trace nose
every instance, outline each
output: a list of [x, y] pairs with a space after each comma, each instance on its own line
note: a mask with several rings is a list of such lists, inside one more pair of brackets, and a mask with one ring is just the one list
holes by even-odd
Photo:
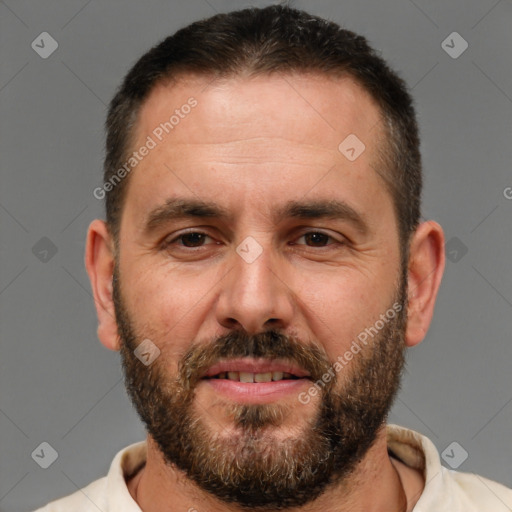
[[238, 253], [234, 251], [230, 269], [220, 284], [221, 288], [219, 297], [216, 303], [216, 314], [218, 323], [226, 328], [233, 329], [243, 328], [248, 334], [255, 334], [272, 329], [285, 329], [291, 324], [293, 313], [293, 294], [282, 267], [280, 269], [270, 248], [265, 248], [255, 260], [245, 259]]

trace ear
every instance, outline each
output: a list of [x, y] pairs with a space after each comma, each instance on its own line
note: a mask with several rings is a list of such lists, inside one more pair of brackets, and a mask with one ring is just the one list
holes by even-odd
[[414, 234], [410, 243], [410, 249], [408, 269], [408, 303], [406, 337], [406, 345], [410, 347], [417, 345], [423, 340], [430, 325], [433, 314], [435, 302], [445, 266], [444, 239], [444, 234], [440, 225], [433, 221], [428, 221], [419, 225]]
[[119, 350], [120, 346], [113, 300], [113, 289], [112, 285], [114, 265], [113, 241], [105, 222], [96, 218], [90, 225], [88, 229], [85, 256], [85, 265], [91, 283], [98, 320], [98, 327], [97, 332], [101, 343], [111, 350]]

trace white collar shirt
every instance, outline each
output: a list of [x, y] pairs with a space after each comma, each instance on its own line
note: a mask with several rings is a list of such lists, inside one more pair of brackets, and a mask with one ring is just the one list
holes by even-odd
[[[512, 490], [500, 484], [478, 475], [459, 472], [443, 467], [436, 448], [428, 438], [414, 431], [395, 425], [387, 425], [388, 450], [397, 458], [407, 465], [423, 472], [425, 483], [424, 489], [412, 512], [512, 512]], [[133, 499], [127, 487], [126, 479], [134, 474], [144, 465], [146, 458], [146, 441], [128, 446], [116, 454], [112, 462], [108, 474], [71, 495], [52, 502], [34, 512], [96, 512], [100, 510], [104, 512], [122, 511], [127, 512], [141, 512], [141, 509]]]

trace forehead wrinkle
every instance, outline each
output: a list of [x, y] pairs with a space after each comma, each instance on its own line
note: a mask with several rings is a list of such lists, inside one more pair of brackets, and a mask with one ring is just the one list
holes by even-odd
[[[277, 98], [286, 89], [287, 102], [296, 106], [276, 120], [303, 123], [306, 129], [319, 122], [325, 123], [326, 132], [323, 137], [318, 137], [318, 127], [310, 129], [309, 137], [314, 137], [321, 143], [332, 134], [334, 138], [333, 144], [336, 148], [337, 135], [322, 117], [328, 114], [331, 118], [339, 108], [340, 97], [353, 108], [344, 109], [336, 115], [343, 117], [344, 133], [348, 125], [359, 124], [364, 120], [363, 124], [372, 123], [379, 108], [372, 96], [349, 76], [334, 78], [324, 74], [299, 73], [290, 75], [297, 84], [301, 84], [300, 91], [291, 89], [289, 80], [283, 81], [283, 77], [267, 75], [250, 78], [226, 77], [225, 86], [211, 93], [203, 93], [202, 89], [196, 86], [202, 81], [208, 83], [205, 77], [185, 76], [170, 87], [164, 87], [158, 83], [141, 106], [139, 113], [138, 126], [142, 118], [146, 121], [144, 129], [151, 131], [155, 121], [150, 121], [151, 117], [164, 117], [182, 102], [185, 96], [196, 93], [202, 108], [194, 113], [194, 117], [211, 125], [231, 126], [233, 121], [238, 125], [258, 128], [259, 124], [276, 129], [273, 122], [268, 122], [275, 110], [275, 100], [264, 95], [266, 91], [275, 89]], [[310, 90], [320, 84], [324, 84], [331, 93], [328, 98], [317, 98], [312, 106], [309, 96], [315, 92]], [[253, 115], [236, 111], [236, 106], [245, 104]], [[259, 108], [255, 107], [254, 101], [262, 93], [265, 103]], [[212, 135], [217, 137], [220, 131], [213, 129]], [[231, 91], [235, 93], [234, 97], [224, 97]], [[338, 132], [339, 124], [335, 121], [335, 132]], [[257, 124], [254, 115], [260, 120]], [[158, 119], [156, 125], [164, 119]], [[170, 135], [180, 136], [174, 132]], [[280, 132], [286, 135], [289, 131]], [[231, 107], [233, 101], [235, 106]]]
[[[334, 134], [328, 135], [325, 140], [332, 140], [332, 146], [324, 143], [311, 144], [303, 139], [312, 138], [312, 133], [301, 131], [298, 140], [292, 140], [278, 135], [274, 136], [250, 136], [246, 138], [230, 138], [226, 140], [206, 142], [187, 142], [179, 132], [170, 132], [164, 140], [159, 142], [160, 150], [156, 148], [157, 153], [152, 153], [140, 163], [134, 174], [138, 174], [155, 155], [158, 159], [172, 160], [174, 152], [179, 159], [184, 148], [191, 148], [194, 152], [190, 155], [185, 155], [185, 160], [191, 158], [197, 158], [201, 148], [213, 148], [215, 153], [224, 151], [224, 162], [216, 156], [215, 160], [210, 159], [206, 164], [221, 164], [230, 165], [254, 163], [264, 165], [270, 163], [317, 167], [321, 162], [313, 161], [309, 164], [305, 162], [301, 151], [312, 151], [322, 159], [326, 157], [330, 160], [325, 164], [331, 166], [336, 160], [345, 164], [351, 169], [352, 164], [348, 164], [338, 150], [337, 145], [344, 137], [338, 137]], [[374, 135], [371, 141], [363, 140], [367, 148], [359, 160], [359, 164], [366, 160], [366, 171], [371, 169], [382, 183], [385, 181], [382, 171], [386, 174], [386, 166], [382, 160], [379, 149], [381, 144], [388, 144], [386, 132], [383, 128], [381, 109], [375, 104], [378, 119], [367, 133], [367, 137]], [[148, 99], [142, 105], [134, 124], [133, 131], [136, 135], [133, 139], [131, 149], [137, 149], [135, 141], [144, 141], [144, 130], [150, 130], [151, 114], [152, 109], [148, 109], [149, 105]], [[268, 158], [268, 151], [274, 145], [280, 152], [290, 150], [291, 156], [281, 157], [274, 160]], [[266, 160], [262, 161], [262, 156], [253, 154], [255, 148], [262, 148]], [[169, 96], [174, 95], [175, 90], [173, 86], [172, 91], [168, 91]], [[246, 157], [240, 159], [240, 154], [249, 153]], [[199, 127], [198, 133], [202, 133]], [[226, 154], [230, 155], [228, 160]]]

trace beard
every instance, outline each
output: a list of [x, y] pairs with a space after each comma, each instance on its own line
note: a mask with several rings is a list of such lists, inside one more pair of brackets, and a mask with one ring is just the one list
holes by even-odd
[[399, 387], [404, 363], [406, 312], [405, 302], [406, 286], [403, 278], [397, 289], [395, 304], [402, 304], [402, 309], [382, 327], [367, 345], [363, 347], [350, 363], [330, 380], [318, 386], [319, 400], [313, 415], [307, 415], [283, 436], [282, 427], [289, 415], [300, 414], [301, 403], [240, 404], [225, 402], [223, 409], [229, 428], [214, 428], [205, 421], [209, 412], [199, 407], [195, 398], [196, 388], [207, 369], [221, 359], [248, 357], [269, 359], [286, 359], [308, 372], [311, 386], [333, 368], [333, 363], [318, 345], [307, 343], [274, 330], [251, 335], [242, 330], [234, 330], [207, 343], [192, 344], [179, 362], [176, 375], [170, 375], [164, 357], [160, 356], [149, 366], [145, 366], [133, 353], [145, 337], [137, 333], [121, 295], [117, 264], [114, 269], [113, 292], [126, 389], [148, 433], [155, 442], [168, 465], [181, 471], [200, 488], [224, 502], [261, 510], [297, 507], [313, 501], [330, 486], [347, 484], [351, 475], [377, 438], [378, 431], [383, 427]]

